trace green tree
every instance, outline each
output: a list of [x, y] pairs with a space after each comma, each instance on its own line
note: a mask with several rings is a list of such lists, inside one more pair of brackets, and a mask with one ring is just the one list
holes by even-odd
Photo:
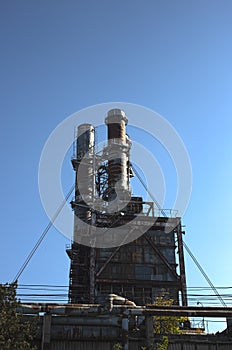
[[[157, 345], [157, 350], [166, 350], [168, 347], [168, 335], [171, 334], [180, 334], [182, 333], [181, 329], [181, 325], [188, 319], [186, 317], [174, 316], [154, 316], [153, 321], [154, 319], [154, 333], [162, 335], [162, 342], [158, 344]], [[155, 301], [155, 306], [168, 306], [166, 307], [173, 305], [174, 300], [169, 298], [166, 297], [168, 296], [162, 295], [164, 296], [157, 297]]]
[[10, 284], [0, 284], [0, 350], [36, 350], [36, 347], [32, 347], [31, 343], [36, 333], [36, 323], [31, 324], [23, 321], [23, 317], [21, 314], [17, 313], [17, 309], [20, 305], [20, 301], [16, 297], [17, 282]]

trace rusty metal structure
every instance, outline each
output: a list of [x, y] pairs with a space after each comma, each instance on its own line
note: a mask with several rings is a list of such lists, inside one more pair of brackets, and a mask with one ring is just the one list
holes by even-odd
[[[167, 292], [168, 297], [173, 298], [176, 305], [187, 306], [185, 267], [183, 250], [181, 218], [171, 211], [157, 210], [153, 202], [146, 202], [140, 197], [131, 197], [130, 178], [133, 174], [130, 159], [130, 149], [132, 144], [126, 132], [126, 127], [128, 120], [125, 112], [119, 109], [113, 109], [108, 112], [105, 120], [108, 130], [108, 142], [100, 154], [95, 149], [95, 130], [93, 125], [85, 124], [79, 126], [75, 152], [72, 162], [76, 177], [75, 197], [71, 203], [74, 213], [74, 229], [73, 242], [67, 249], [67, 253], [70, 258], [70, 266], [69, 303], [95, 303], [104, 296], [113, 293], [131, 300], [138, 305], [152, 304], [156, 297]], [[112, 227], [124, 227], [125, 223], [127, 228], [125, 234], [149, 226], [145, 233], [130, 243], [111, 248], [96, 248], [94, 244], [89, 246], [85, 245], [85, 239], [92, 227], [100, 227], [104, 229]], [[103, 200], [104, 206], [99, 209], [98, 202]]]
[[232, 308], [218, 307], [184, 307], [176, 306], [172, 307], [136, 306], [114, 295], [112, 295], [101, 304], [74, 305], [68, 304], [23, 304], [18, 308], [18, 312], [23, 316], [24, 320], [31, 322], [36, 318], [38, 327], [38, 331], [34, 344], [38, 349], [45, 350], [70, 350], [74, 349], [89, 350], [112, 350], [116, 344], [120, 344], [122, 350], [127, 350], [154, 349], [162, 339], [161, 334], [154, 334], [153, 325], [153, 316], [159, 316], [211, 316], [219, 318], [223, 317], [227, 317], [227, 329], [221, 333], [215, 335], [211, 334], [199, 333], [199, 329], [188, 329], [184, 323], [182, 326], [182, 334], [176, 334], [168, 335], [169, 343], [168, 350], [227, 350], [231, 349], [232, 339], [232, 335], [228, 320], [231, 320], [232, 312]]

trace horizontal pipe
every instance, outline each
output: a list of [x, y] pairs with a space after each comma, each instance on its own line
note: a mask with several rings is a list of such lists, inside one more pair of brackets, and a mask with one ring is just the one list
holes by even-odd
[[100, 305], [95, 304], [95, 305], [85, 305], [63, 304], [58, 305], [60, 304], [55, 305], [49, 304], [23, 304], [17, 308], [17, 312], [24, 314], [31, 314], [48, 313], [56, 315], [81, 315], [85, 314], [85, 315], [93, 313], [95, 314], [99, 314], [100, 312]]
[[128, 310], [131, 315], [142, 316], [150, 315], [151, 316], [170, 316], [177, 317], [175, 316], [200, 317], [232, 317], [232, 308], [224, 307], [226, 308], [220, 307], [214, 307], [210, 308], [204, 307], [200, 308], [194, 307], [178, 307], [162, 308], [156, 307], [158, 308], [148, 308], [141, 310], [136, 309], [132, 309]]
[[[196, 316], [203, 317], [201, 316], [210, 317], [232, 317], [232, 307], [201, 307], [191, 306], [185, 307], [179, 306], [161, 307], [156, 306], [152, 307], [152, 305], [148, 307], [142, 306], [131, 307], [130, 305], [113, 305], [112, 313], [116, 314], [125, 313], [138, 316], [140, 315], [147, 316], [145, 315], [160, 316]], [[82, 304], [84, 305], [76, 304], [23, 304], [17, 308], [17, 311], [24, 314], [37, 314], [43, 312], [48, 312], [55, 315], [89, 315], [92, 313], [100, 315], [101, 313], [105, 313], [108, 311], [98, 304], [94, 305]]]
[[109, 327], [107, 326], [121, 327], [121, 318], [119, 317], [113, 317], [110, 315], [106, 315], [109, 317], [93, 317], [95, 316], [89, 317], [84, 316], [82, 317], [55, 317], [52, 319], [52, 323], [54, 326], [57, 325], [71, 325], [88, 326]]

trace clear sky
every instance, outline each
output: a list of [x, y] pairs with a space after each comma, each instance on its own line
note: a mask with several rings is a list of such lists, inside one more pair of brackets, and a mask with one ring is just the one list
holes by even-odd
[[[64, 118], [81, 109], [99, 103], [113, 101], [123, 101], [143, 105], [156, 111], [164, 117], [174, 126], [186, 145], [191, 159], [193, 175], [193, 185], [191, 201], [183, 220], [186, 227], [186, 241], [208, 274], [215, 286], [232, 286], [231, 275], [231, 258], [232, 240], [231, 236], [232, 188], [231, 184], [232, 172], [231, 156], [232, 142], [232, 2], [228, 0], [110, 0], [86, 1], [67, 0], [34, 1], [28, 0], [2, 0], [0, 4], [0, 39], [1, 51], [0, 78], [1, 114], [1, 215], [0, 282], [7, 282], [12, 280], [48, 221], [40, 200], [38, 185], [38, 165], [43, 146], [50, 133]], [[65, 245], [69, 241], [56, 231], [52, 229], [20, 279], [20, 283], [68, 285], [69, 260], [65, 253]], [[207, 286], [206, 282], [186, 254], [187, 281], [189, 286]], [[73, 182], [74, 176], [71, 165], [65, 171], [67, 182], [63, 187], [68, 188]]]

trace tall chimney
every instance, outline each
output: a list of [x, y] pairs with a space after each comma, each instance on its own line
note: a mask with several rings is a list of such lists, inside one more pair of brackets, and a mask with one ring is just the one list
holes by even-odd
[[90, 207], [93, 201], [95, 183], [94, 180], [94, 170], [93, 166], [94, 150], [94, 129], [93, 125], [89, 124], [83, 124], [78, 127], [78, 134], [76, 148], [76, 177], [75, 200], [75, 204], [74, 231], [74, 241], [76, 233], [81, 231], [80, 223], [79, 221], [78, 228], [76, 227], [76, 217], [77, 217], [86, 223], [91, 223], [91, 212]]
[[[108, 195], [109, 205], [111, 211], [117, 211], [121, 205], [120, 203], [123, 202], [127, 203], [130, 198], [129, 172], [128, 170], [130, 143], [126, 134], [126, 127], [128, 120], [126, 116], [125, 112], [119, 109], [113, 109], [108, 112], [105, 121], [108, 127]], [[112, 202], [115, 201], [114, 204], [109, 202]]]

